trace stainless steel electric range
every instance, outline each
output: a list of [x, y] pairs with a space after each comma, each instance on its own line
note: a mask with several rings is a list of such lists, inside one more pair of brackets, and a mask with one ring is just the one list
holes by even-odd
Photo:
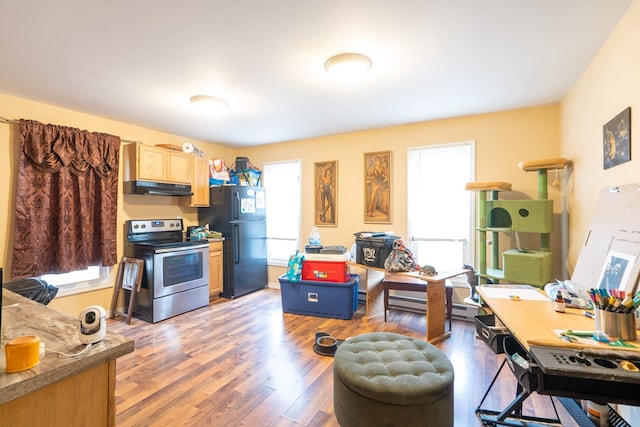
[[[144, 259], [145, 265], [141, 291], [136, 295], [133, 316], [148, 322], [155, 323], [180, 314], [208, 305], [209, 301], [208, 280], [209, 275], [208, 252], [209, 244], [205, 241], [190, 241], [183, 238], [183, 220], [177, 219], [126, 220], [126, 239], [125, 256]], [[124, 299], [128, 301], [128, 296]]]

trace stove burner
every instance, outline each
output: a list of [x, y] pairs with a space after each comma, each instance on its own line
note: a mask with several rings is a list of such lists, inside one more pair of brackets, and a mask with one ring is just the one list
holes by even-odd
[[127, 232], [127, 243], [142, 250], [153, 251], [164, 251], [170, 249], [175, 249], [206, 245], [208, 241], [199, 241], [185, 240], [182, 233], [183, 225], [182, 219], [176, 219], [131, 220], [126, 222]]

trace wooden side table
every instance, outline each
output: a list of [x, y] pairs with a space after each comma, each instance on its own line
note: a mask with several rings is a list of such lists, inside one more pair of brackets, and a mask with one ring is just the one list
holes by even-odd
[[[383, 269], [350, 262], [350, 265], [367, 270], [364, 278], [366, 293], [366, 317], [371, 318], [383, 315], [384, 305], [384, 281], [387, 280], [387, 275], [391, 275], [395, 278], [402, 276], [417, 279], [426, 282], [426, 340], [431, 343], [438, 343], [450, 337], [450, 331], [445, 331], [445, 296], [446, 280], [456, 276], [462, 275], [467, 273], [467, 269], [462, 269], [445, 272], [432, 276], [422, 275], [418, 272], [388, 273]], [[379, 281], [375, 280], [369, 280], [369, 273], [373, 274], [384, 275], [384, 279]]]
[[[393, 276], [392, 274], [388, 274], [383, 281], [384, 299], [384, 320], [387, 321], [387, 313], [389, 301], [389, 291], [393, 290], [419, 292], [426, 293], [427, 291], [428, 283], [422, 280], [411, 277], [401, 276]], [[448, 322], [448, 330], [451, 331], [452, 325], [453, 285], [445, 282], [445, 296], [446, 318]]]

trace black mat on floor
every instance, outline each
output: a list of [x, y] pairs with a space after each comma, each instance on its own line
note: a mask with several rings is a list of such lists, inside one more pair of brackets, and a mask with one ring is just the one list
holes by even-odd
[[344, 343], [344, 340], [336, 339], [336, 345], [330, 348], [319, 346], [317, 343], [317, 339], [324, 336], [330, 336], [330, 334], [323, 332], [317, 332], [314, 337], [313, 351], [318, 354], [323, 356], [334, 357], [335, 352], [340, 344]]

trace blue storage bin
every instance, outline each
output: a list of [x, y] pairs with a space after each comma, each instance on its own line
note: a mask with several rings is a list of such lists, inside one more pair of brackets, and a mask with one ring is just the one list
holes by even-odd
[[349, 320], [357, 310], [359, 275], [355, 274], [350, 274], [350, 280], [346, 282], [334, 282], [301, 280], [296, 283], [291, 283], [285, 274], [278, 278], [280, 283], [283, 313], [299, 314], [319, 317], [334, 318]]

